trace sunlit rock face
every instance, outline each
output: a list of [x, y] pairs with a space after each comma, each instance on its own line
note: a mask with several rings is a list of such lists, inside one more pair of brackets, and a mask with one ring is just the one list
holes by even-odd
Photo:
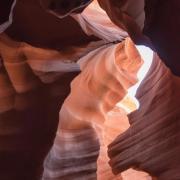
[[[55, 115], [54, 106], [57, 110], [61, 105], [51, 106], [54, 102], [60, 100], [57, 96], [64, 94], [69, 90], [63, 88], [66, 84], [61, 80], [52, 85], [50, 84], [59, 78], [62, 74], [44, 71], [51, 67], [48, 63], [44, 66], [44, 61], [54, 58], [63, 58], [58, 52], [33, 47], [25, 43], [17, 43], [6, 37], [1, 36], [0, 43], [0, 51], [3, 61], [4, 67], [0, 69], [0, 125], [1, 131], [0, 135], [2, 139], [0, 143], [1, 163], [1, 167], [6, 168], [7, 172], [0, 172], [2, 179], [14, 179], [39, 179], [41, 175], [37, 175], [37, 169], [40, 170], [43, 157], [41, 157], [47, 145], [46, 141], [48, 138], [46, 130], [51, 125]], [[56, 154], [50, 153], [45, 164], [46, 169], [52, 169], [44, 172], [45, 176], [52, 175], [51, 180], [57, 176], [64, 177], [60, 179], [76, 178], [78, 179], [90, 177], [92, 179], [125, 179], [132, 180], [149, 179], [146, 174], [139, 173], [133, 170], [129, 170], [117, 176], [113, 175], [108, 164], [107, 145], [118, 135], [126, 130], [129, 126], [128, 120], [126, 114], [136, 109], [138, 104], [130, 97], [124, 96], [119, 105], [112, 108], [114, 102], [109, 106], [109, 99], [103, 98], [99, 101], [107, 100], [108, 108], [103, 108], [103, 115], [97, 118], [96, 113], [93, 119], [82, 115], [81, 120], [78, 124], [76, 117], [76, 112], [81, 109], [81, 104], [78, 104], [76, 111], [71, 115], [68, 107], [61, 110], [60, 117], [60, 124], [64, 129], [60, 128], [55, 144], [60, 144], [60, 147], [54, 148]], [[126, 155], [131, 154], [132, 151], [139, 156], [138, 162], [144, 160], [145, 170], [152, 172], [163, 180], [175, 179], [179, 179], [179, 154], [180, 150], [179, 145], [179, 98], [179, 79], [172, 76], [168, 70], [159, 68], [160, 65], [155, 64], [144, 84], [138, 94], [141, 106], [140, 110], [132, 114], [129, 119], [131, 123], [136, 122], [136, 125], [129, 129], [140, 133], [140, 138], [134, 143], [135, 138], [130, 138], [129, 143], [133, 142]], [[66, 125], [61, 124], [61, 119], [71, 119], [75, 122], [68, 123], [72, 129], [68, 129]], [[152, 83], [151, 78], [157, 83], [151, 90], [148, 96], [141, 98], [147, 93], [149, 87]], [[42, 82], [51, 86], [45, 94], [41, 88]], [[78, 94], [77, 100], [84, 100], [82, 92], [77, 90]], [[124, 144], [119, 144], [118, 149], [122, 149], [130, 145], [126, 143]], [[34, 118], [33, 114], [37, 114], [40, 112], [42, 116]], [[144, 148], [144, 144], [152, 145], [152, 148]], [[164, 118], [153, 118], [156, 113]], [[32, 92], [40, 87], [40, 93]], [[132, 54], [137, 54], [132, 45]], [[116, 61], [115, 66], [124, 66]], [[140, 62], [136, 61], [135, 66], [128, 66], [138, 68], [136, 65]], [[58, 172], [53, 174], [53, 172], [56, 167]], [[60, 102], [64, 101], [65, 95], [64, 95]], [[18, 167], [24, 166], [23, 171]], [[119, 47], [122, 53], [124, 48]], [[70, 166], [67, 169], [63, 164]], [[128, 52], [130, 48], [125, 48]], [[78, 80], [76, 86], [79, 87]], [[83, 121], [87, 119], [87, 124]], [[143, 152], [148, 149], [148, 153]], [[31, 162], [35, 162], [32, 167]], [[14, 171], [16, 174], [9, 173]], [[128, 64], [126, 60], [124, 65]], [[47, 121], [48, 115], [50, 120]], [[100, 125], [101, 120], [104, 122]], [[152, 109], [156, 112], [152, 114], [153, 113]], [[25, 168], [24, 164], [28, 165]]]
[[[180, 125], [179, 126], [180, 118], [180, 102], [178, 98], [180, 87], [180, 78], [172, 74], [170, 70], [164, 65], [158, 56], [154, 53], [153, 57], [153, 61], [148, 73], [144, 79], [137, 92], [136, 96], [140, 104], [140, 108], [128, 115], [129, 121], [131, 125], [129, 129], [121, 136], [118, 136], [109, 147], [109, 155], [111, 159], [110, 163], [114, 173], [118, 173], [129, 167], [134, 167], [149, 172], [154, 175], [159, 179], [165, 180], [172, 179], [180, 179], [179, 167], [180, 157], [179, 155], [180, 151], [180, 146], [179, 139], [180, 135], [179, 131]], [[163, 160], [169, 163], [162, 163]]]
[[139, 171], [132, 169], [127, 170], [122, 173], [118, 175], [114, 175], [112, 172], [112, 170], [109, 165], [109, 158], [107, 155], [107, 151], [108, 151], [107, 147], [116, 137], [124, 132], [130, 127], [129, 122], [127, 117], [127, 113], [121, 108], [116, 107], [113, 110], [108, 113], [106, 122], [104, 123], [103, 134], [104, 132], [103, 140], [101, 148], [99, 157], [97, 162], [98, 164], [97, 179], [99, 180], [103, 179], [112, 180], [151, 180], [152, 178], [147, 173]]
[[[104, 46], [95, 50], [88, 54], [79, 62], [82, 72], [79, 76], [77, 76], [71, 84], [71, 92], [60, 111], [60, 122], [58, 131], [53, 148], [46, 159], [45, 164], [44, 178], [48, 178], [52, 179], [56, 177], [67, 178], [76, 178], [78, 179], [88, 177], [94, 179], [124, 179], [134, 177], [141, 179], [147, 179], [147, 175], [132, 170], [117, 176], [114, 176], [108, 163], [109, 159], [107, 155], [107, 145], [120, 133], [126, 130], [129, 126], [127, 115], [128, 113], [137, 109], [137, 102], [128, 93], [128, 89], [138, 82], [137, 73], [144, 63], [140, 55], [131, 40], [128, 39], [122, 43], [108, 46]], [[2, 101], [3, 105], [7, 104], [2, 111], [7, 111], [14, 108], [20, 110], [27, 109], [32, 101], [28, 100], [28, 102], [21, 96], [14, 98], [16, 92], [21, 93], [27, 93], [35, 90], [41, 87], [42, 83], [49, 84], [57, 80], [57, 78], [62, 76], [62, 73], [57, 73], [60, 69], [48, 63], [48, 59], [59, 59], [65, 56], [70, 58], [72, 53], [63, 54], [56, 51], [42, 49], [33, 47], [25, 43], [15, 42], [6, 36], [1, 35], [0, 47], [6, 73], [1, 72], [1, 84], [6, 90], [7, 95], [3, 95], [3, 90], [0, 96], [9, 98]], [[56, 97], [63, 88], [51, 88], [50, 95]], [[51, 69], [51, 74], [46, 70]], [[53, 173], [56, 167], [57, 172]]]
[[107, 146], [116, 136], [126, 130], [129, 126], [127, 115], [127, 109], [131, 112], [137, 108], [136, 103], [133, 98], [128, 97], [128, 89], [138, 82], [137, 73], [143, 64], [143, 60], [138, 51], [130, 39], [126, 39], [125, 41], [119, 44], [103, 47], [96, 50], [83, 57], [80, 62], [82, 72], [71, 82], [71, 91], [69, 95], [66, 99], [60, 111], [59, 118], [59, 126], [53, 147], [45, 160], [45, 168], [43, 176], [43, 179], [71, 179], [97, 179], [101, 180], [106, 179], [130, 179], [136, 176], [138, 180], [151, 178], [147, 174], [131, 170], [122, 175], [120, 174], [115, 176], [112, 172], [110, 166], [108, 165]]
[[[151, 178], [147, 174], [138, 172], [131, 169], [116, 176], [112, 173], [111, 168], [108, 163], [109, 159], [107, 155], [107, 145], [112, 142], [115, 137], [126, 130], [129, 126], [127, 114], [137, 109], [138, 105], [134, 98], [130, 96], [128, 89], [136, 85], [139, 80], [137, 78], [141, 68], [145, 63], [136, 48], [129, 39], [120, 44], [102, 47], [88, 54], [79, 62], [83, 72], [73, 80], [71, 86], [71, 92], [64, 104], [60, 112], [60, 123], [55, 143], [45, 162], [45, 168], [44, 177], [56, 178], [56, 176], [66, 178], [76, 178], [78, 179], [88, 177], [94, 179], [129, 179], [147, 179]], [[56, 51], [47, 50], [33, 47], [27, 44], [20, 45], [7, 37], [1, 35], [0, 48], [1, 54], [5, 69], [1, 68], [0, 75], [0, 107], [1, 113], [8, 112], [13, 109], [18, 110], [19, 116], [24, 118], [25, 114], [19, 115], [24, 111], [29, 112], [28, 108], [35, 107], [34, 113], [42, 108], [37, 106], [37, 101], [34, 97], [39, 97], [43, 96], [42, 90], [39, 94], [29, 93], [41, 87], [42, 82], [47, 84], [51, 87], [48, 91], [48, 96], [56, 97], [68, 90], [62, 87], [66, 86], [64, 82], [58, 81], [58, 83], [50, 84], [63, 74], [56, 74], [57, 69], [50, 73], [46, 71], [48, 68], [57, 67], [46, 63], [48, 59], [54, 59], [62, 58], [62, 54], [60, 54]], [[140, 126], [133, 126], [133, 128], [141, 127], [140, 130], [145, 136], [144, 130], [148, 125], [151, 131], [158, 128], [160, 134], [156, 137], [161, 137], [163, 141], [167, 143], [174, 137], [178, 137], [176, 133], [178, 129], [177, 122], [179, 116], [178, 111], [179, 105], [178, 101], [179, 78], [172, 76], [169, 70], [160, 62], [157, 55], [153, 62], [151, 69], [138, 92], [137, 96], [140, 101], [140, 109], [129, 116], [131, 124], [138, 119], [137, 124], [141, 122]], [[159, 171], [168, 168], [167, 173], [176, 172], [175, 166], [172, 162], [178, 163], [178, 157], [173, 161], [174, 154], [177, 154], [179, 149], [175, 140], [173, 150], [160, 148], [148, 154], [150, 159], [156, 159], [157, 153], [168, 158], [172, 165], [173, 169], [169, 166], [149, 167], [150, 172]], [[10, 132], [17, 133], [26, 131], [20, 127], [29, 122], [25, 121], [22, 124], [17, 124], [17, 128], [9, 129], [3, 128], [2, 132], [6, 134]], [[149, 107], [156, 107], [153, 109], [166, 118], [158, 119], [151, 119], [153, 110], [149, 112]], [[161, 126], [170, 138], [164, 141], [161, 134]], [[7, 150], [11, 149], [11, 144], [8, 140], [1, 148]], [[9, 118], [9, 122], [13, 115], [8, 116], [2, 115], [0, 120]], [[22, 76], [11, 76], [12, 71], [17, 72]], [[14, 70], [8, 70], [9, 66], [6, 65], [11, 62]], [[167, 124], [171, 124], [171, 118], [174, 124], [168, 128], [163, 128]], [[21, 82], [23, 89], [16, 86], [16, 82]], [[140, 154], [138, 158], [144, 157], [143, 150], [139, 150]], [[24, 64], [32, 71], [25, 71]], [[23, 157], [22, 163], [24, 160], [31, 161], [28, 157]], [[137, 141], [139, 147], [145, 141]], [[157, 139], [149, 142], [156, 145]], [[167, 174], [162, 172], [161, 177], [164, 178]], [[49, 101], [46, 101], [42, 107], [47, 106]], [[148, 136], [145, 140], [149, 141], [152, 136]], [[167, 112], [169, 112], [167, 117], [162, 114]], [[21, 139], [15, 138], [14, 140], [19, 142]], [[35, 127], [38, 121], [33, 121]], [[136, 152], [136, 146], [131, 148]], [[152, 90], [150, 86], [156, 84]], [[151, 94], [145, 97], [147, 92]], [[21, 144], [27, 144], [23, 140]], [[118, 147], [120, 149], [124, 147], [123, 145]], [[23, 91], [23, 95], [18, 94]], [[166, 103], [159, 104], [160, 101]], [[152, 101], [148, 100], [150, 96]], [[15, 150], [18, 147], [14, 145]], [[55, 98], [51, 102], [55, 102]], [[51, 113], [51, 117], [55, 116]], [[42, 147], [46, 147], [45, 143]], [[25, 96], [28, 92], [28, 97]], [[20, 63], [23, 61], [27, 63]], [[17, 68], [18, 66], [23, 68]], [[155, 91], [160, 93], [154, 93]]]

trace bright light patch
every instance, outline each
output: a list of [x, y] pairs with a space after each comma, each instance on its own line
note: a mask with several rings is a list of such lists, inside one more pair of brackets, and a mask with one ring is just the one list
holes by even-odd
[[139, 109], [140, 105], [138, 100], [137, 100], [135, 96], [140, 85], [147, 74], [151, 66], [153, 59], [153, 51], [148, 47], [141, 45], [136, 45], [136, 47], [143, 61], [144, 61], [137, 74], [138, 82], [133, 86], [128, 89], [128, 93], [121, 101], [116, 104], [117, 107], [123, 108], [126, 112], [128, 114], [138, 109]]
[[138, 80], [139, 80], [137, 84], [136, 84], [130, 88], [128, 90], [128, 94], [132, 97], [134, 97], [135, 96], [140, 85], [143, 80], [148, 72], [151, 66], [153, 59], [153, 52], [150, 48], [143, 45], [136, 45], [136, 47], [144, 62], [141, 67], [137, 74], [137, 76]]

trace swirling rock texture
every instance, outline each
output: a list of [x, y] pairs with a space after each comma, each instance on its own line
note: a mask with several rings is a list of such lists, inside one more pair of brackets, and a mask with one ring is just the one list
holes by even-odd
[[[59, 108], [69, 91], [69, 83], [74, 75], [61, 73], [50, 72], [46, 72], [46, 60], [62, 58], [62, 53], [55, 51], [35, 48], [25, 43], [14, 41], [4, 34], [0, 35], [0, 49], [2, 61], [0, 77], [1, 89], [1, 100], [0, 102], [2, 134], [1, 148], [2, 162], [5, 162], [3, 169], [2, 177], [8, 179], [40, 179], [42, 169], [42, 165], [44, 158], [50, 147], [56, 130], [57, 120], [57, 114]], [[86, 165], [92, 178], [96, 178], [96, 173], [97, 167], [96, 162], [99, 151], [99, 141], [96, 132], [104, 131], [107, 137], [101, 140], [101, 151], [98, 162], [98, 179], [111, 178], [121, 179], [121, 175], [114, 177], [108, 164], [107, 150], [107, 146], [118, 133], [123, 131], [128, 127], [128, 123], [126, 113], [123, 109], [117, 107], [107, 116], [109, 120], [105, 122], [103, 128], [95, 125], [95, 129], [92, 129], [88, 119], [88, 123], [79, 123], [83, 126], [83, 131], [76, 130], [75, 137], [71, 130], [62, 130], [60, 134], [60, 140], [71, 139], [70, 150], [76, 147], [76, 143], [79, 141], [80, 145], [75, 149], [77, 153], [70, 156], [67, 151], [63, 158], [67, 155], [71, 157], [79, 157], [84, 153], [84, 161], [78, 161], [84, 170], [87, 162], [92, 163]], [[141, 66], [142, 61], [137, 59], [137, 63], [134, 67], [130, 60], [129, 72], [131, 70], [133, 75], [129, 77], [132, 80], [130, 82], [126, 81], [119, 77], [121, 81], [125, 83], [124, 86], [129, 86], [137, 81], [135, 76], [136, 68]], [[104, 47], [99, 49], [99, 52], [106, 49], [112, 50], [111, 56], [113, 56], [114, 50], [124, 52], [125, 45], [121, 44], [117, 49], [115, 45], [111, 47]], [[134, 101], [128, 101], [128, 96], [122, 100], [121, 105], [125, 107], [127, 101], [130, 112], [136, 108]], [[98, 87], [94, 87], [93, 93], [101, 98], [106, 97], [106, 87], [103, 97], [98, 91]], [[116, 116], [121, 117], [123, 126], [116, 127]], [[107, 100], [106, 104], [101, 104], [105, 112], [109, 109], [111, 105]], [[99, 61], [96, 71], [98, 73], [103, 62]], [[69, 175], [65, 174], [63, 178], [75, 178], [74, 174]], [[118, 72], [117, 67], [112, 67], [108, 70], [112, 75], [112, 68]], [[81, 172], [76, 174], [78, 179], [85, 174]], [[72, 116], [72, 124], [68, 122], [68, 124], [72, 125], [77, 122]], [[133, 172], [133, 176], [140, 178], [139, 173]], [[124, 97], [125, 89], [120, 94], [120, 99]], [[82, 60], [82, 68], [86, 66], [86, 62]], [[72, 167], [75, 161], [71, 159], [70, 162]], [[14, 162], [10, 166], [8, 162], [12, 161], [14, 158]], [[122, 67], [127, 68], [126, 64], [121, 64]], [[105, 121], [103, 117], [96, 120]], [[42, 129], [41, 124], [44, 124], [46, 128]], [[74, 172], [68, 167], [68, 172]], [[124, 176], [128, 176], [131, 174], [127, 172]], [[62, 164], [63, 161], [61, 160], [56, 162]], [[104, 79], [104, 74], [99, 80]], [[138, 53], [134, 51], [134, 57]], [[62, 151], [59, 155], [64, 153], [64, 149]], [[85, 146], [88, 152], [84, 151]], [[92, 62], [91, 68], [94, 70]], [[38, 71], [37, 67], [43, 71]], [[44, 63], [35, 63], [40, 61]], [[33, 158], [34, 164], [31, 164]], [[60, 171], [61, 176], [64, 174]], [[110, 60], [107, 64], [111, 64]], [[95, 81], [98, 78], [95, 76]], [[131, 54], [133, 57], [133, 50]], [[31, 120], [33, 116], [34, 121]], [[80, 84], [84, 87], [83, 83]], [[86, 170], [83, 171], [87, 174]], [[72, 143], [74, 140], [75, 144]]]
[[[0, 54], [1, 58], [0, 73], [0, 163], [0, 179], [5, 180], [39, 180], [43, 170], [43, 162], [46, 155], [52, 145], [57, 127], [59, 109], [65, 98], [69, 92], [69, 86], [70, 82], [77, 73], [70, 73], [58, 74], [58, 78], [55, 72], [56, 76], [52, 76], [50, 72], [48, 73], [38, 72], [32, 69], [28, 63], [28, 59], [39, 59], [43, 60], [48, 54], [52, 57], [55, 56], [53, 52], [48, 50], [41, 50], [37, 48], [34, 48], [28, 44], [14, 41], [7, 36], [0, 34]], [[42, 79], [47, 82], [51, 78], [51, 84], [43, 83]], [[28, 55], [30, 50], [32, 56]]]
[[144, 170], [154, 175], [160, 179], [164, 180], [173, 179], [180, 179], [179, 169], [180, 155], [180, 147], [179, 140], [180, 136], [179, 132], [180, 110], [180, 102], [178, 98], [179, 94], [180, 86], [180, 78], [175, 76], [159, 61], [159, 57], [155, 56], [152, 67], [144, 81], [138, 91], [137, 96], [140, 102], [141, 106], [139, 110], [132, 112], [129, 116], [129, 120], [131, 124], [130, 128], [122, 135], [119, 135], [113, 143], [109, 147], [109, 154], [111, 158], [111, 164], [114, 173], [118, 173], [132, 166], [138, 169]]
[[[128, 89], [138, 82], [137, 75], [139, 68], [143, 65], [143, 60], [135, 46], [131, 40], [128, 38], [123, 42], [118, 44], [102, 47], [90, 53], [82, 58], [80, 62], [82, 72], [71, 82], [71, 91], [69, 95], [66, 99], [60, 111], [59, 118], [59, 124], [54, 144], [45, 161], [45, 168], [43, 176], [43, 179], [47, 180], [54, 179], [122, 179], [121, 175], [114, 176], [108, 164], [107, 150], [107, 146], [118, 134], [128, 127], [127, 111], [123, 110], [122, 106], [128, 108], [132, 111], [137, 108], [136, 103], [129, 95]], [[135, 177], [139, 179], [146, 179], [151, 178], [146, 174], [135, 172], [125, 173], [123, 179]], [[134, 175], [130, 177], [131, 173]]]
[[[17, 93], [5, 67], [0, 67], [0, 108], [1, 112], [0, 117], [0, 127], [1, 131], [0, 152], [0, 178], [3, 180], [26, 180], [35, 180], [40, 178], [42, 171], [42, 165], [44, 157], [52, 144], [52, 140], [56, 129], [58, 118], [58, 111], [69, 91], [69, 83], [75, 75], [74, 73], [64, 75], [54, 83], [44, 85], [32, 71], [31, 68], [27, 67], [30, 74], [28, 76], [35, 80], [35, 86], [29, 86], [22, 90], [24, 93]], [[147, 144], [144, 140], [145, 130], [148, 124], [138, 122], [141, 132], [143, 132], [137, 136], [141, 136], [143, 140], [139, 142], [141, 151], [148, 144], [154, 145], [154, 147], [149, 154], [147, 163], [150, 162], [144, 169], [162, 179], [179, 179], [178, 173], [179, 171], [179, 149], [178, 147], [179, 143], [172, 137], [178, 137], [178, 123], [177, 118], [174, 118], [175, 125], [170, 126], [170, 129], [164, 127], [163, 129], [165, 121], [161, 123], [161, 127], [155, 122], [151, 131], [157, 124], [159, 131], [152, 139], [147, 138]], [[154, 43], [160, 53], [168, 53], [162, 56], [170, 63], [172, 63], [172, 69], [178, 69], [178, 63], [177, 62], [179, 53], [178, 38], [177, 36], [179, 25], [173, 21], [175, 17], [178, 23], [179, 12], [178, 9], [179, 1], [173, 0], [169, 1], [159, 1], [160, 3], [156, 10], [155, 20], [151, 20], [156, 24], [151, 24], [148, 33], [148, 35], [152, 37]], [[168, 134], [170, 137], [165, 144], [166, 147], [158, 148], [155, 144], [160, 144], [157, 138], [163, 139], [164, 134]], [[123, 131], [129, 126], [126, 118], [121, 123], [121, 125], [124, 121]], [[133, 126], [128, 132], [129, 133], [132, 129], [136, 134], [139, 129]], [[137, 156], [147, 158], [146, 153], [142, 153]], [[136, 146], [131, 149], [140, 151]], [[135, 179], [136, 176], [132, 172], [133, 178], [130, 179]], [[39, 33], [38, 36], [34, 37], [34, 41], [39, 37]], [[30, 15], [32, 20], [34, 18], [32, 13]], [[177, 103], [178, 98], [173, 98]], [[125, 112], [120, 109], [121, 114]], [[172, 152], [167, 150], [173, 148]], [[176, 84], [174, 79], [172, 84]], [[129, 135], [126, 139], [130, 140]], [[30, 40], [33, 37], [28, 36]], [[25, 84], [29, 82], [26, 79]], [[165, 129], [163, 134], [161, 130]], [[173, 26], [173, 34], [171, 29]], [[134, 142], [132, 138], [130, 142]], [[158, 154], [162, 154], [161, 158]], [[38, 76], [42, 75], [40, 72]], [[173, 94], [174, 90], [170, 92]], [[170, 136], [172, 132], [174, 135]], [[156, 164], [154, 167], [152, 163]], [[163, 83], [166, 84], [167, 80]]]

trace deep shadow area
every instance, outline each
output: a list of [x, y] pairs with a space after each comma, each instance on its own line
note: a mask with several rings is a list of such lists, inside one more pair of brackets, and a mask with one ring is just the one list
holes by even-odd
[[158, 53], [167, 66], [170, 68], [173, 73], [179, 76], [180, 74], [180, 42], [180, 34], [179, 36], [180, 28], [180, 1], [176, 0], [146, 0], [146, 14], [147, 20], [145, 29], [145, 33], [152, 41]]
[[12, 108], [5, 112], [1, 112], [0, 117], [0, 180], [35, 180], [40, 178], [43, 168], [42, 166], [44, 158], [47, 153], [52, 145], [56, 130], [57, 129], [59, 110], [66, 96], [68, 95], [70, 87], [69, 86], [71, 80], [77, 74], [73, 73], [69, 73], [62, 76], [59, 80], [52, 84], [44, 85], [43, 84], [38, 88], [30, 92], [21, 94], [14, 93], [11, 97], [0, 98], [1, 104], [7, 105], [7, 101], [12, 102], [9, 104]]

